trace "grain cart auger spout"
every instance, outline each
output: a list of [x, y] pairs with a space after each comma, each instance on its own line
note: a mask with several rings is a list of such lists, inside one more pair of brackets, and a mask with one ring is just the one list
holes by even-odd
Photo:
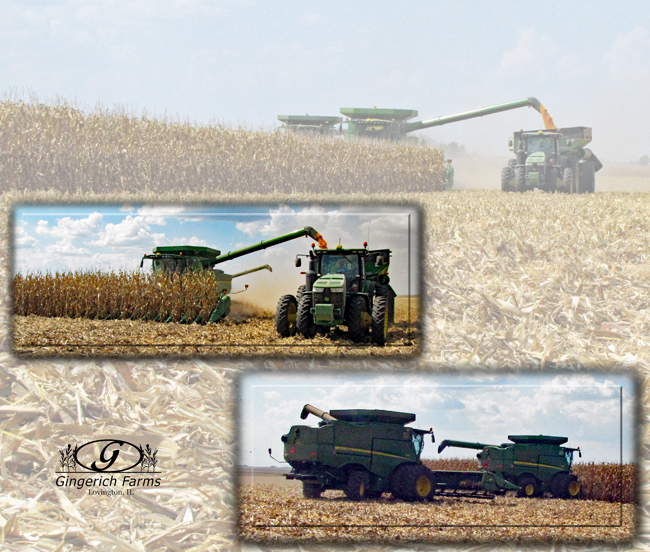
[[580, 485], [576, 475], [571, 472], [573, 455], [576, 450], [581, 457], [580, 449], [560, 446], [569, 440], [565, 437], [540, 435], [511, 435], [507, 437], [511, 442], [497, 445], [448, 440], [441, 441], [438, 450], [439, 454], [447, 447], [457, 447], [481, 450], [477, 455], [480, 469], [519, 487], [519, 496], [533, 498], [549, 491], [555, 498], [576, 498], [580, 493]]
[[347, 326], [350, 339], [355, 342], [363, 342], [369, 337], [372, 342], [381, 346], [385, 345], [390, 325], [394, 323], [394, 312], [395, 292], [389, 284], [390, 280], [388, 273], [391, 251], [387, 249], [368, 250], [366, 242], [362, 248], [346, 249], [340, 245], [333, 249], [311, 249], [308, 254], [296, 256], [296, 268], [302, 265], [302, 256], [308, 259], [308, 269], [305, 273], [305, 284], [298, 287], [297, 294], [280, 296], [276, 309], [276, 329], [281, 337], [289, 337], [298, 334], [309, 339], [314, 337], [318, 331], [325, 334], [332, 328], [342, 325]]
[[[248, 274], [262, 270], [273, 271], [268, 264], [233, 274], [228, 274], [214, 266], [218, 264], [305, 236], [317, 241], [320, 247], [326, 248], [327, 244], [321, 235], [313, 227], [308, 227], [223, 254], [218, 250], [207, 247], [187, 245], [175, 246], [163, 246], [154, 248], [152, 254], [144, 254], [140, 266], [144, 265], [144, 260], [151, 260], [153, 273], [168, 277], [181, 276], [180, 286], [183, 285], [182, 275], [187, 272], [206, 273], [210, 275], [201, 293], [210, 293], [214, 298], [214, 307], [205, 315], [183, 313], [180, 317], [180, 323], [210, 323], [219, 321], [230, 313], [231, 305], [230, 293], [233, 279]], [[174, 318], [171, 312], [164, 311], [157, 313], [146, 313], [142, 319], [166, 322], [171, 322]]]
[[284, 444], [284, 458], [292, 467], [291, 473], [286, 474], [286, 478], [302, 481], [305, 498], [319, 498], [323, 491], [330, 489], [343, 490], [350, 500], [362, 500], [368, 498], [378, 498], [385, 492], [391, 492], [395, 497], [408, 501], [422, 501], [431, 499], [435, 491], [436, 483], [432, 473], [420, 460], [425, 435], [433, 435], [433, 431], [405, 427], [416, 420], [415, 414], [381, 410], [333, 410], [328, 413], [306, 404], [301, 413], [301, 418], [306, 419], [310, 413], [322, 419], [318, 427], [299, 425], [293, 426], [281, 439]]
[[358, 108], [341, 108], [340, 112], [348, 118], [347, 125], [347, 139], [373, 138], [397, 141], [404, 139], [408, 133], [433, 127], [498, 113], [524, 107], [532, 107], [542, 114], [545, 128], [550, 129], [555, 129], [555, 125], [546, 108], [534, 97], [529, 97], [523, 99], [460, 113], [423, 121], [411, 122], [406, 122], [419, 114], [417, 110], [396, 109]]

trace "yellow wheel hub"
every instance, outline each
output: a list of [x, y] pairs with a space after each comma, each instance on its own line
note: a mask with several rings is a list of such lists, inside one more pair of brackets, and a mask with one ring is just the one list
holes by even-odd
[[525, 488], [525, 492], [527, 496], [532, 496], [534, 493], [535, 492], [535, 488], [533, 484], [527, 484]]
[[580, 491], [580, 485], [577, 480], [576, 482], [575, 480], [569, 484], [568, 491], [570, 495], [570, 496], [574, 497], [578, 495]]
[[430, 479], [425, 475], [421, 475], [416, 482], [416, 489], [418, 496], [423, 497], [427, 496], [430, 492], [432, 487]]

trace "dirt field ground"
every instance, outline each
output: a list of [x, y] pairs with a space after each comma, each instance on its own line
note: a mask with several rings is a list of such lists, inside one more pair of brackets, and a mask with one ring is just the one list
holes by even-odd
[[582, 500], [532, 499], [503, 496], [490, 500], [448, 498], [437, 499], [430, 503], [409, 503], [393, 499], [386, 493], [381, 499], [358, 502], [349, 501], [341, 491], [326, 491], [319, 500], [302, 498], [301, 483], [285, 480], [279, 470], [265, 471], [256, 470], [253, 475], [245, 473], [240, 481], [240, 505], [239, 530], [242, 540], [281, 544], [319, 542], [359, 543], [364, 542], [389, 543], [421, 542], [477, 544], [499, 541], [540, 542], [622, 542], [631, 540], [634, 534], [634, 506]]
[[233, 304], [233, 316], [217, 324], [197, 325], [118, 320], [111, 321], [15, 316], [13, 320], [14, 349], [17, 354], [28, 356], [56, 355], [61, 356], [157, 356], [165, 355], [182, 356], [311, 356], [315, 355], [336, 356], [405, 356], [418, 354], [420, 335], [417, 325], [417, 298], [412, 298], [410, 312], [407, 297], [397, 297], [395, 325], [389, 329], [388, 341], [385, 347], [374, 346], [369, 343], [354, 344], [343, 330], [335, 330], [326, 335], [317, 335], [313, 340], [306, 340], [300, 336], [282, 339], [275, 330], [274, 314], [249, 308], [246, 304]]

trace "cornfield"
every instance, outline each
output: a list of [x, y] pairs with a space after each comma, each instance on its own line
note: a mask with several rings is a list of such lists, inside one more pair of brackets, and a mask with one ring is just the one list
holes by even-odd
[[16, 275], [14, 279], [14, 311], [16, 315], [27, 316], [82, 318], [106, 320], [150, 320], [178, 322], [184, 317], [188, 322], [199, 318], [206, 322], [215, 307], [220, 295], [218, 283], [210, 272], [195, 272], [165, 276], [132, 272], [78, 271], [74, 272]]
[[[578, 477], [581, 487], [581, 499], [610, 502], [635, 503], [636, 464], [628, 463], [622, 465], [611, 463], [580, 462], [573, 465], [573, 471]], [[451, 459], [425, 460], [423, 462], [432, 470], [474, 471], [478, 469], [476, 459], [467, 459], [449, 458]], [[621, 490], [621, 474], [622, 476], [622, 493]]]
[[87, 114], [66, 105], [51, 106], [12, 101], [0, 102], [0, 190], [51, 190], [67, 193], [161, 193], [175, 189], [187, 192], [255, 194], [282, 193], [337, 193], [342, 190], [368, 194], [395, 191], [424, 191], [441, 190], [443, 153], [438, 150], [413, 145], [307, 137], [292, 133], [268, 132], [225, 128], [220, 125], [208, 126], [131, 116], [124, 113], [99, 111]]

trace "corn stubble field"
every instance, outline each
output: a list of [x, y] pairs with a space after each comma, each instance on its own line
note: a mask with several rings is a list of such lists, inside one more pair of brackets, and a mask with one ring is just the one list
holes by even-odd
[[[99, 333], [126, 321], [13, 316], [9, 290], [11, 246], [8, 229], [12, 205], [18, 202], [86, 201], [129, 202], [320, 202], [349, 200], [369, 204], [378, 200], [421, 204], [424, 216], [422, 324], [422, 357], [408, 364], [390, 363], [367, 356], [340, 365], [332, 361], [286, 361], [285, 368], [426, 370], [453, 366], [473, 370], [508, 368], [560, 368], [636, 369], [644, 381], [638, 393], [644, 410], [649, 402], [647, 380], [650, 340], [650, 231], [648, 194], [610, 192], [596, 184], [596, 195], [505, 194], [492, 189], [437, 194], [442, 154], [435, 150], [390, 144], [313, 141], [290, 135], [269, 134], [159, 121], [112, 112], [88, 114], [69, 108], [3, 101], [0, 105], [0, 213], [3, 240], [0, 262], [6, 284], [0, 297], [4, 332], [0, 334], [1, 505], [3, 547], [8, 550], [163, 550], [236, 549], [234, 446], [238, 433], [231, 415], [235, 404], [233, 373], [261, 368], [279, 369], [273, 359], [220, 360], [217, 367], [201, 359], [82, 360], [73, 358], [25, 359], [11, 355], [13, 342], [64, 330], [64, 322], [99, 326]], [[502, 498], [477, 504], [452, 499], [430, 504], [392, 503], [388, 497], [361, 506], [333, 496], [326, 501], [305, 501], [299, 489], [271, 484], [267, 494], [241, 484], [242, 502], [254, 508], [243, 516], [291, 514], [308, 516], [317, 502], [327, 522], [369, 520], [380, 526], [400, 516], [416, 523], [451, 519], [454, 524], [481, 514], [491, 525], [503, 520], [547, 521], [558, 516], [619, 523], [620, 505], [610, 501]], [[75, 435], [82, 440], [133, 433], [135, 428], [161, 443], [160, 467], [170, 470], [164, 491], [154, 497], [142, 492], [137, 500], [110, 500], [62, 492], [50, 483], [50, 471], [59, 450]], [[423, 529], [417, 534], [394, 528], [389, 540], [413, 540], [412, 550], [430, 550], [429, 540], [484, 542], [475, 549], [493, 550], [495, 541], [574, 541], [627, 539], [638, 525], [644, 535], [648, 517], [647, 446], [640, 448], [639, 521], [635, 526], [633, 504], [625, 504], [623, 527], [562, 529], [462, 528]], [[208, 331], [210, 327], [132, 321], [152, 342], [178, 331]], [[375, 527], [336, 530], [350, 541], [383, 541], [387, 530]], [[643, 413], [638, 439], [650, 443], [650, 434]], [[276, 541], [286, 537], [255, 532], [250, 539]], [[240, 321], [235, 317], [216, 329], [223, 333]], [[646, 538], [634, 542], [635, 549], [649, 549]], [[273, 543], [255, 545], [261, 550], [277, 550]], [[315, 537], [335, 538], [325, 529]]]

